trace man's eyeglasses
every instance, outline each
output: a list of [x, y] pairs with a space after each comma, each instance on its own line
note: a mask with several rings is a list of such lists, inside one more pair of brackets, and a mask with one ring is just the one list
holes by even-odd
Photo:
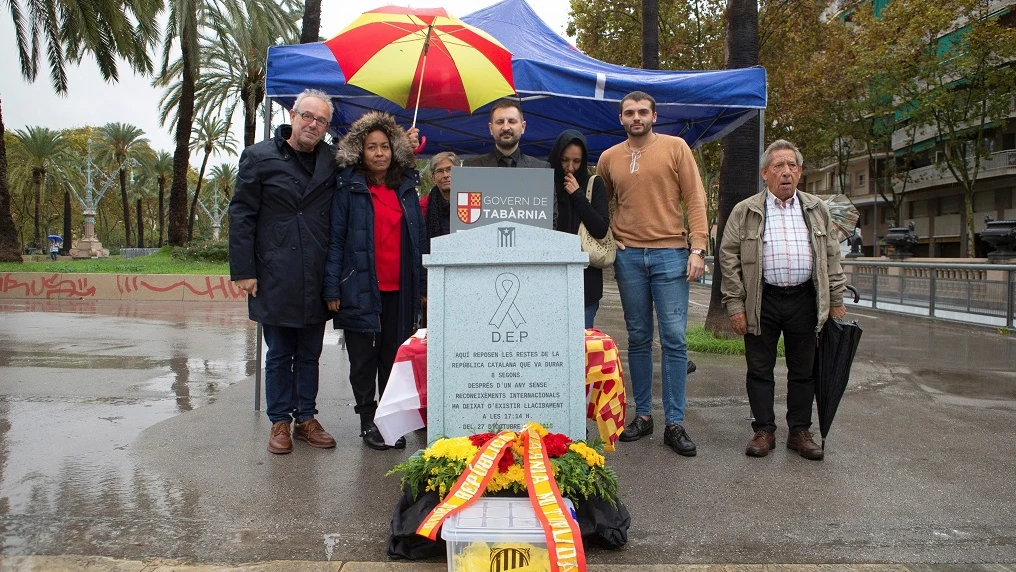
[[318, 126], [323, 127], [327, 127], [329, 124], [329, 120], [323, 117], [319, 117], [315, 116], [312, 112], [307, 111], [303, 112], [296, 112], [305, 122], [315, 122]]
[[434, 175], [438, 175], [449, 174], [451, 173], [452, 167], [450, 166], [448, 167], [436, 169], [433, 171]]

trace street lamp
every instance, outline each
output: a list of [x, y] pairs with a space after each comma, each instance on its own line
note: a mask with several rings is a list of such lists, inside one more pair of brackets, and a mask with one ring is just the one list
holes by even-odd
[[[82, 238], [78, 240], [70, 251], [71, 256], [78, 259], [108, 257], [109, 253], [108, 249], [104, 248], [95, 234], [95, 218], [98, 203], [118, 178], [113, 175], [105, 175], [98, 171], [93, 175], [93, 163], [91, 159], [91, 143], [89, 139], [86, 163], [86, 173], [85, 196], [81, 197], [72, 187], [71, 189], [75, 197], [82, 204], [84, 229]], [[92, 178], [106, 178], [102, 188], [96, 192]], [[129, 158], [124, 162], [117, 166], [117, 170], [125, 164], [133, 166], [138, 164], [133, 158]]]

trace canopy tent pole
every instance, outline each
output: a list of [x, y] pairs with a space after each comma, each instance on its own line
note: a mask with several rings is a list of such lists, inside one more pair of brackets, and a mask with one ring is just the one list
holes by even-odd
[[[263, 360], [262, 348], [263, 332], [261, 322], [256, 322], [256, 337], [257, 341], [256, 358], [257, 363], [256, 368], [254, 392], [254, 411], [260, 411], [261, 399], [262, 375], [262, 358]], [[268, 140], [271, 136], [272, 97], [268, 96], [265, 98], [264, 113], [264, 119], [263, 123], [264, 127], [263, 136], [264, 140]]]
[[757, 163], [757, 169], [756, 169], [758, 184], [758, 190], [760, 193], [763, 189], [763, 182], [761, 174], [761, 157], [764, 150], [764, 138], [765, 124], [764, 122], [765, 110], [759, 108], [758, 113], [759, 127]]

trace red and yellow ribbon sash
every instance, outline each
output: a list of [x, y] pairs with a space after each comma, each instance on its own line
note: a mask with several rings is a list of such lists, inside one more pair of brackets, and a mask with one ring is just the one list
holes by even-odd
[[515, 434], [510, 431], [502, 431], [480, 449], [451, 489], [443, 501], [436, 506], [417, 529], [417, 534], [435, 541], [440, 526], [446, 518], [470, 505], [482, 496], [497, 469], [498, 462], [510, 445], [514, 442]]
[[546, 535], [552, 570], [556, 572], [569, 571], [586, 572], [586, 565], [581, 535], [577, 523], [567, 511], [553, 475], [549, 458], [540, 436], [535, 428], [529, 427], [525, 431], [525, 449], [524, 470], [529, 496], [535, 512], [541, 522]]

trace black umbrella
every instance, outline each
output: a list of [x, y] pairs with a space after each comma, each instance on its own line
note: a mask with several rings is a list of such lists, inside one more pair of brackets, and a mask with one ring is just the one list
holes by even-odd
[[861, 337], [862, 331], [856, 321], [844, 321], [828, 319], [820, 334], [814, 365], [815, 390], [820, 432], [823, 439], [823, 447], [834, 417], [847, 385], [851, 366]]

